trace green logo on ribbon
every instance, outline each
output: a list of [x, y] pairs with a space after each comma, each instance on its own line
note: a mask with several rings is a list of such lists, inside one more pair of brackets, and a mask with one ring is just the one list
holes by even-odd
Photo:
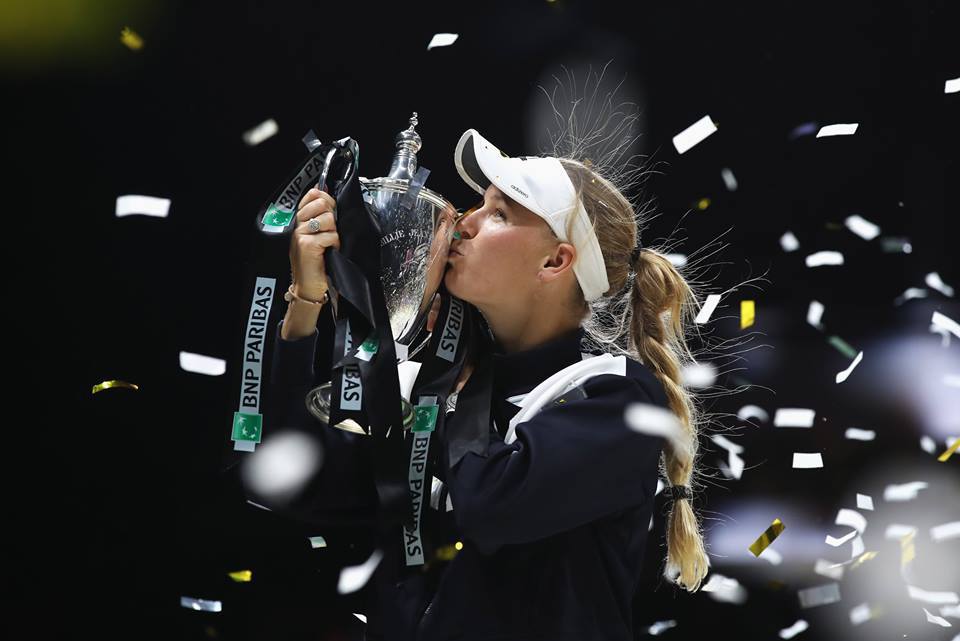
[[263, 224], [271, 226], [284, 227], [290, 222], [294, 215], [294, 212], [281, 209], [271, 202], [264, 214], [262, 221]]
[[262, 428], [262, 414], [251, 414], [240, 412], [234, 412], [232, 436], [232, 440], [239, 441], [248, 441], [258, 443], [261, 441]]
[[421, 406], [417, 405], [415, 408], [415, 415], [414, 424], [410, 431], [414, 432], [430, 432], [434, 431], [439, 409], [438, 405]]

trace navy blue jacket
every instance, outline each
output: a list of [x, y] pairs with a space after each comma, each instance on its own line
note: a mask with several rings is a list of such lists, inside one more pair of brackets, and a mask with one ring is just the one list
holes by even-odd
[[[461, 544], [452, 559], [433, 558], [426, 566], [405, 567], [401, 525], [377, 544], [385, 555], [367, 587], [366, 639], [390, 641], [503, 641], [544, 639], [554, 641], [633, 640], [632, 607], [651, 518], [663, 439], [628, 430], [623, 419], [625, 407], [634, 401], [669, 407], [662, 385], [644, 364], [627, 359], [627, 376], [600, 374], [584, 384], [589, 397], [546, 408], [516, 428], [516, 440], [508, 446], [503, 439], [509, 420], [519, 409], [506, 398], [527, 393], [556, 371], [581, 360], [582, 327], [533, 349], [509, 354], [495, 351], [490, 443], [486, 458], [469, 451], [452, 469], [433, 469], [440, 495], [423, 511], [422, 537], [434, 545]], [[305, 411], [303, 399], [308, 388], [329, 379], [329, 372], [317, 372], [313, 363], [318, 333], [292, 342], [280, 339], [280, 322], [277, 327], [266, 419], [274, 425], [299, 426], [321, 436], [325, 449], [324, 464], [295, 502], [276, 511], [318, 527], [376, 524], [377, 496], [372, 476], [369, 437], [323, 427]], [[433, 438], [429, 450], [442, 449], [441, 438]], [[456, 411], [447, 414], [447, 422], [456, 421]]]

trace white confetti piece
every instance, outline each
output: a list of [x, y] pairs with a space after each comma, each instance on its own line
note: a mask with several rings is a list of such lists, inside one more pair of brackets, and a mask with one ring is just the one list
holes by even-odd
[[827, 265], [844, 265], [844, 258], [841, 252], [829, 250], [823, 250], [806, 256], [805, 262], [807, 267], [815, 267]]
[[825, 542], [829, 545], [833, 547], [839, 547], [854, 538], [858, 534], [856, 530], [854, 530], [840, 538], [836, 538], [828, 534], [825, 538]]
[[256, 126], [243, 133], [242, 137], [245, 143], [249, 146], [255, 146], [275, 135], [278, 131], [278, 124], [272, 117]]
[[856, 428], [851, 427], [846, 430], [844, 435], [846, 439], [852, 440], [871, 441], [875, 439], [875, 431]]
[[319, 548], [323, 548], [327, 547], [327, 543], [323, 536], [314, 536], [309, 538], [311, 545], [311, 547], [315, 549]]
[[693, 363], [684, 365], [681, 372], [682, 382], [683, 386], [690, 389], [698, 389], [707, 388], [711, 386], [715, 383], [717, 375], [717, 368], [711, 363]]
[[815, 410], [804, 408], [780, 408], [776, 410], [774, 418], [774, 427], [792, 427], [807, 428], [812, 427], [815, 416]]
[[793, 462], [792, 467], [795, 469], [802, 469], [823, 468], [823, 463], [822, 458], [820, 453], [805, 453], [793, 452]]
[[936, 444], [934, 440], [930, 437], [928, 435], [924, 435], [920, 440], [921, 449], [930, 454], [934, 454], [936, 450]]
[[855, 234], [868, 241], [877, 237], [881, 232], [880, 227], [858, 215], [850, 215], [845, 220], [845, 224], [848, 229]]
[[885, 487], [884, 492], [884, 500], [888, 502], [898, 502], [907, 501], [915, 499], [919, 491], [928, 487], [928, 482], [917, 481], [899, 485], [892, 484]]
[[821, 127], [816, 136], [816, 138], [845, 135], [853, 135], [856, 131], [858, 127], [858, 123], [842, 123], [838, 124], [834, 124]]
[[789, 139], [795, 139], [799, 137], [811, 134], [818, 129], [818, 124], [815, 122], [806, 122], [795, 127], [788, 136]]
[[790, 639], [808, 629], [809, 625], [807, 621], [802, 619], [799, 619], [792, 625], [779, 631], [779, 635], [781, 639]]
[[700, 324], [708, 322], [711, 316], [718, 304], [721, 298], [721, 296], [717, 294], [710, 294], [701, 308], [695, 320], [695, 323]]
[[748, 404], [740, 408], [737, 415], [739, 420], [744, 421], [749, 421], [754, 418], [758, 419], [763, 422], [767, 422], [769, 419], [768, 413], [762, 408], [756, 405]]
[[912, 245], [909, 239], [901, 237], [886, 237], [881, 239], [881, 245], [884, 252], [889, 253], [901, 253], [908, 254], [912, 253]]
[[665, 620], [656, 622], [649, 626], [648, 631], [650, 635], [656, 636], [671, 628], [676, 627], [677, 623], [676, 620]]
[[226, 364], [225, 360], [194, 353], [181, 351], [179, 354], [180, 366], [185, 371], [213, 376], [219, 376], [225, 373], [226, 368]]
[[940, 608], [940, 614], [945, 617], [948, 616], [954, 618], [960, 618], [960, 605], [947, 605]]
[[960, 521], [954, 521], [932, 527], [930, 530], [930, 536], [935, 542], [939, 542], [960, 537]]
[[863, 603], [851, 609], [849, 614], [850, 620], [853, 625], [858, 625], [864, 623], [872, 618], [872, 613], [868, 603]]
[[822, 329], [822, 325], [821, 321], [825, 309], [823, 304], [815, 300], [812, 300], [809, 305], [807, 315], [807, 323], [819, 329]]
[[458, 38], [458, 34], [450, 33], [438, 33], [433, 35], [431, 40], [427, 48], [429, 50], [436, 47], [440, 47], [452, 45]]
[[735, 579], [714, 573], [700, 590], [708, 593], [715, 601], [741, 604], [745, 602], [747, 597], [746, 589]]
[[931, 272], [925, 276], [925, 284], [929, 287], [938, 291], [949, 297], [954, 297], [954, 288], [943, 282], [938, 272]]
[[835, 520], [835, 524], [839, 525], [852, 527], [856, 531], [861, 534], [865, 531], [867, 524], [867, 519], [861, 514], [853, 509], [843, 508], [838, 511], [837, 516]]
[[837, 564], [824, 559], [818, 559], [815, 563], [814, 571], [815, 573], [838, 581], [842, 579], [844, 572], [844, 568], [842, 564]]
[[288, 498], [303, 486], [321, 465], [323, 456], [322, 449], [318, 441], [312, 437], [302, 433], [290, 431], [276, 434], [263, 440], [259, 447], [242, 462], [241, 473], [246, 483], [260, 496], [282, 501]]
[[960, 598], [956, 592], [942, 591], [928, 591], [911, 585], [907, 585], [908, 594], [912, 599], [935, 605], [952, 604], [956, 604], [960, 603]]
[[872, 511], [874, 510], [874, 506], [872, 497], [868, 495], [857, 493], [856, 497], [857, 503], [857, 508], [860, 509]]
[[899, 305], [908, 300], [919, 298], [927, 298], [927, 290], [920, 288], [908, 288], [904, 293], [895, 299], [895, 304]]
[[837, 384], [844, 382], [849, 376], [859, 363], [862, 359], [863, 355], [863, 351], [860, 351], [855, 358], [851, 364], [844, 370], [836, 374], [835, 379]]
[[732, 170], [728, 168], [723, 168], [721, 172], [722, 177], [726, 186], [729, 191], [736, 191], [738, 187], [737, 181]]
[[210, 600], [181, 596], [180, 603], [181, 607], [200, 611], [217, 612], [222, 612], [222, 602], [217, 600]]
[[355, 592], [363, 588], [367, 583], [382, 559], [384, 553], [379, 549], [375, 549], [370, 558], [362, 564], [357, 566], [349, 566], [342, 569], [339, 576], [338, 585], [337, 589], [339, 594], [347, 594]]
[[624, 420], [630, 429], [639, 433], [662, 437], [668, 440], [674, 448], [682, 452], [690, 449], [690, 443], [685, 434], [685, 430], [674, 412], [658, 406], [641, 403], [632, 403], [625, 409]]
[[673, 143], [679, 154], [684, 153], [717, 131], [716, 126], [708, 114], [688, 127], [680, 133], [673, 137]]
[[960, 78], [953, 79], [949, 79], [945, 81], [944, 90], [944, 94], [955, 93], [960, 92]]
[[890, 540], [899, 540], [909, 535], [917, 532], [917, 527], [909, 525], [893, 523], [888, 525], [885, 531], [885, 539]]
[[169, 208], [171, 203], [171, 199], [137, 195], [117, 196], [115, 213], [116, 217], [121, 217], [131, 215], [143, 215], [164, 218], [168, 216]]
[[253, 506], [263, 510], [266, 511], [272, 511], [271, 509], [267, 507], [248, 499], [245, 502]]
[[943, 627], [953, 627], [950, 623], [943, 618], [938, 616], [931, 613], [924, 607], [923, 610], [926, 615], [928, 622], [934, 623]]
[[798, 597], [802, 608], [807, 608], [830, 604], [840, 601], [841, 598], [838, 583], [832, 583], [805, 589], [798, 590]]
[[939, 327], [951, 333], [960, 338], [960, 325], [952, 319], [934, 310], [931, 322], [934, 326]]
[[744, 452], [744, 447], [732, 441], [721, 435], [712, 435], [710, 439], [722, 448], [726, 450], [735, 452], [739, 454]]
[[358, 613], [353, 613], [353, 615], [359, 619], [359, 620], [365, 624], [367, 623], [367, 618], [364, 614]]
[[688, 259], [686, 255], [682, 254], [670, 253], [665, 255], [668, 260], [674, 267], [679, 268], [686, 266]]
[[761, 552], [760, 557], [775, 566], [781, 565], [783, 558], [780, 552], [773, 548], [772, 546], [769, 546]]
[[791, 231], [788, 231], [782, 235], [780, 239], [781, 248], [786, 252], [792, 252], [797, 250], [800, 246], [799, 240], [797, 238]]
[[851, 547], [851, 559], [855, 559], [863, 554], [865, 550], [865, 547], [861, 536], [857, 536], [857, 537], [853, 539]]

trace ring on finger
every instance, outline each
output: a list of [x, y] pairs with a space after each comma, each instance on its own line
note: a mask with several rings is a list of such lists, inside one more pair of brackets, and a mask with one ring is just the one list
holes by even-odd
[[313, 218], [308, 222], [307, 227], [309, 232], [314, 233], [320, 231], [320, 223], [318, 218]]

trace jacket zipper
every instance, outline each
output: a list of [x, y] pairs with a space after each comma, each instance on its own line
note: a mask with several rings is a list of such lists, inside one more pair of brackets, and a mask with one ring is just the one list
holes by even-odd
[[418, 631], [417, 638], [420, 639], [423, 631], [423, 627], [427, 617], [432, 607], [433, 599], [431, 598], [418, 623], [417, 629]]

